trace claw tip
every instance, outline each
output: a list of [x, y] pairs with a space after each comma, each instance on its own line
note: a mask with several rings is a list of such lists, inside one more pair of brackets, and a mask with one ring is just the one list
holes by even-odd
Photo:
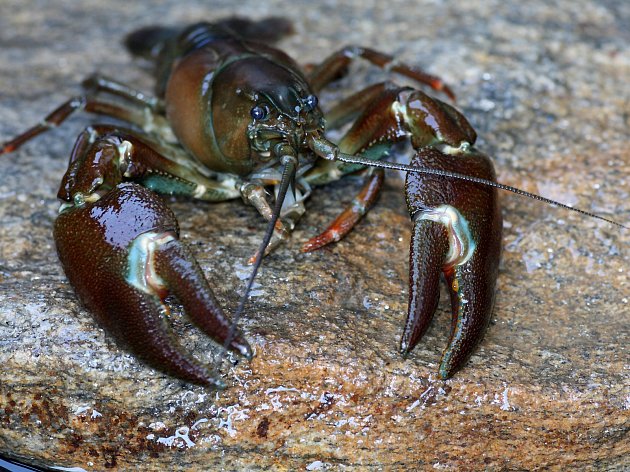
[[404, 359], [407, 359], [411, 351], [411, 350], [408, 343], [407, 342], [403, 340], [404, 341], [401, 341], [400, 349], [400, 353]]
[[303, 244], [301, 248], [301, 252], [306, 253], [311, 252], [319, 248], [320, 246], [313, 242], [313, 240], [311, 239]]
[[14, 147], [9, 145], [4, 145], [6, 146], [0, 147], [0, 155], [5, 154], [7, 154], [12, 152], [16, 149]]
[[247, 345], [240, 348], [241, 355], [246, 358], [247, 361], [251, 361], [254, 357], [254, 353], [252, 349], [249, 345]]
[[442, 359], [438, 371], [438, 378], [441, 380], [445, 380], [449, 379], [462, 367], [464, 363], [457, 365], [453, 365], [453, 364]]
[[439, 380], [446, 380], [451, 377], [452, 373], [453, 372], [449, 372], [447, 369], [440, 366], [438, 373], [438, 376]]

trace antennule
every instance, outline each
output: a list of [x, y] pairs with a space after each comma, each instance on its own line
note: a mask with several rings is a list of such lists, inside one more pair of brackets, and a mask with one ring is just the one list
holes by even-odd
[[457, 179], [476, 183], [508, 191], [526, 197], [582, 214], [586, 216], [601, 220], [613, 225], [626, 229], [630, 229], [630, 227], [607, 218], [578, 208], [573, 207], [551, 199], [513, 187], [482, 178], [439, 169], [423, 168], [405, 164], [395, 163], [384, 161], [377, 161], [359, 156], [343, 153], [339, 149], [335, 144], [323, 138], [319, 137], [311, 140], [309, 146], [316, 154], [325, 159], [334, 161], [336, 160], [347, 163], [414, 173], [419, 173]]

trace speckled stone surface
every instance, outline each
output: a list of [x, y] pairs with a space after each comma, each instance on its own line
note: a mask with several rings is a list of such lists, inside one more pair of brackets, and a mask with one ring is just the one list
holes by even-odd
[[[378, 205], [344, 242], [312, 254], [300, 254], [299, 245], [330, 221], [359, 185], [353, 180], [316, 191], [292, 241], [267, 259], [241, 325], [257, 351], [253, 362], [237, 364], [225, 374], [231, 388], [219, 393], [182, 383], [150, 369], [116, 347], [78, 303], [58, 263], [50, 235], [58, 204], [54, 197], [76, 134], [91, 121], [84, 114], [0, 160], [0, 452], [34, 464], [99, 470], [301, 470], [626, 470], [630, 465], [630, 413], [629, 346], [630, 297], [628, 231], [512, 195], [502, 194], [505, 224], [503, 257], [492, 326], [468, 366], [451, 381], [437, 381], [435, 374], [451, 320], [444, 303], [425, 338], [406, 361], [397, 354], [406, 309], [409, 226], [399, 182], [391, 179]], [[281, 45], [304, 63], [315, 62], [346, 43], [375, 47], [442, 76], [457, 91], [459, 105], [479, 133], [479, 147], [495, 158], [499, 180], [629, 223], [630, 3], [623, 1], [482, 1], [370, 1], [325, 2], [281, 1], [205, 2], [162, 0], [143, 8], [138, 2], [4, 0], [0, 5], [0, 142], [33, 124], [79, 89], [80, 80], [96, 70], [150, 91], [152, 82], [118, 45], [123, 34], [139, 26], [158, 22], [181, 23], [239, 13], [257, 17], [282, 14], [294, 19], [297, 33]], [[232, 312], [244, 285], [245, 263], [259, 242], [264, 226], [253, 210], [237, 202], [215, 205], [179, 201], [171, 203], [181, 222], [183, 237], [192, 247], [223, 305]], [[211, 362], [217, 349], [175, 310], [171, 322], [188, 349], [204, 362]], [[342, 94], [382, 76], [364, 64], [335, 90]]]

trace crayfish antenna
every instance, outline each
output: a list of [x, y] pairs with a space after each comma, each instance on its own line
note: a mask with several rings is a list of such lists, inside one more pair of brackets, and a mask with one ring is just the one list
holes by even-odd
[[240, 299], [239, 304], [232, 318], [232, 325], [222, 348], [219, 360], [215, 365], [219, 366], [222, 364], [228, 349], [236, 336], [238, 323], [258, 271], [262, 263], [266, 248], [269, 244], [274, 233], [274, 229], [279, 218], [285, 198], [288, 190], [293, 184], [297, 170], [298, 164], [297, 156], [295, 151], [290, 145], [280, 143], [274, 149], [274, 153], [279, 159], [283, 166], [282, 176], [271, 219], [268, 223], [262, 242], [256, 253], [251, 272], [244, 292]]
[[360, 156], [343, 153], [339, 150], [338, 146], [322, 137], [318, 137], [310, 139], [309, 146], [317, 155], [325, 159], [333, 161], [340, 161], [346, 163], [363, 165], [367, 166], [401, 171], [409, 173], [419, 173], [439, 176], [467, 181], [511, 192], [521, 196], [526, 197], [568, 210], [576, 212], [589, 217], [601, 220], [618, 227], [626, 229], [630, 229], [630, 227], [608, 218], [577, 208], [568, 205], [524, 190], [485, 179], [454, 172], [438, 169], [416, 167], [412, 165], [382, 161], [373, 160]]

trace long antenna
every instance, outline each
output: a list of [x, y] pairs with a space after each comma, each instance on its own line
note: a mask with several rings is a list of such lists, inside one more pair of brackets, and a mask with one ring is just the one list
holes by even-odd
[[259, 269], [261, 265], [265, 250], [270, 242], [277, 222], [279, 218], [286, 194], [288, 190], [293, 184], [297, 169], [298, 161], [294, 150], [288, 145], [280, 144], [276, 146], [274, 153], [280, 156], [280, 161], [283, 165], [282, 176], [271, 219], [269, 222], [261, 244], [256, 254], [252, 269], [245, 290], [240, 299], [239, 304], [233, 316], [232, 323], [227, 337], [223, 345], [219, 360], [216, 364], [217, 368], [223, 363], [229, 347], [234, 338], [239, 320]]
[[511, 192], [516, 194], [543, 202], [601, 220], [621, 228], [630, 229], [630, 227], [607, 218], [578, 208], [573, 207], [551, 199], [513, 187], [482, 178], [439, 169], [427, 168], [385, 161], [377, 161], [362, 157], [340, 152], [335, 145], [320, 138], [320, 142], [315, 142], [311, 149], [323, 158], [330, 160], [337, 160], [346, 163], [362, 165], [414, 173], [420, 173], [458, 179], [488, 186]]

